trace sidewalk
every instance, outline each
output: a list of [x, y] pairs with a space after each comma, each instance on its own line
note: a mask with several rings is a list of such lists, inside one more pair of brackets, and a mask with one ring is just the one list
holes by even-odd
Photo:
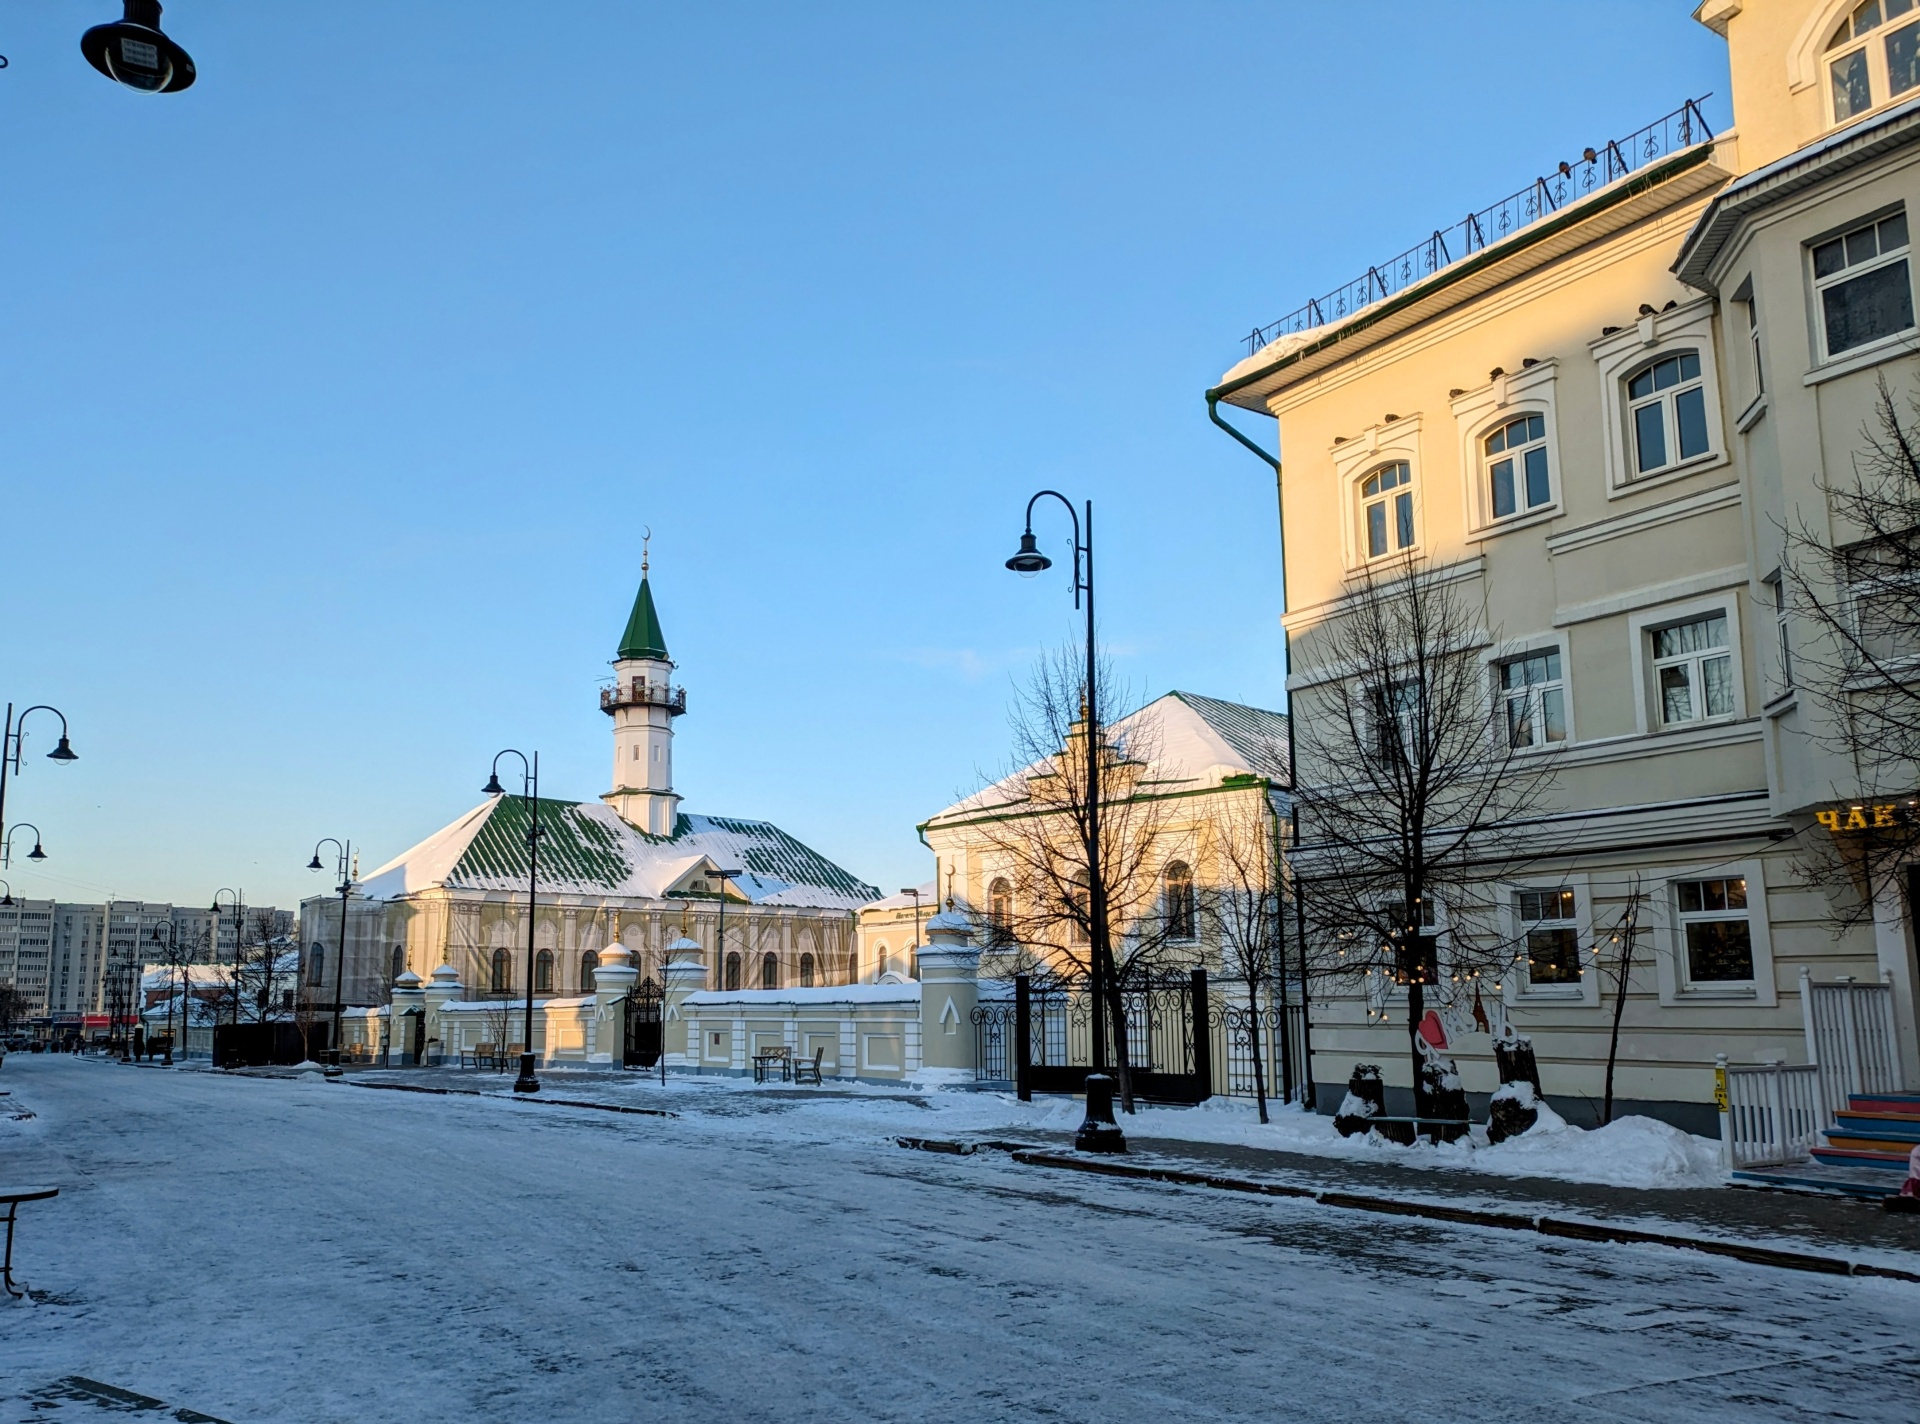
[[[1920, 1268], [1920, 1216], [1889, 1214], [1871, 1202], [1737, 1188], [1704, 1190], [1634, 1189], [1573, 1183], [1545, 1178], [1514, 1178], [1372, 1161], [1366, 1163], [1258, 1148], [1129, 1135], [1128, 1161], [1321, 1190], [1362, 1192], [1478, 1210], [1572, 1217], [1651, 1230], [1664, 1229], [1707, 1238], [1843, 1254], [1890, 1252], [1910, 1268]], [[1071, 1134], [1025, 1131], [1010, 1135], [1053, 1151], [1071, 1152]]]

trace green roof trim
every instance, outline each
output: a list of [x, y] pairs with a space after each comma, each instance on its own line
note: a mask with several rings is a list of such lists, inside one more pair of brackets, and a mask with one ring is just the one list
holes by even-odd
[[643, 575], [630, 617], [616, 654], [618, 660], [641, 659], [668, 660], [668, 653], [647, 577]]

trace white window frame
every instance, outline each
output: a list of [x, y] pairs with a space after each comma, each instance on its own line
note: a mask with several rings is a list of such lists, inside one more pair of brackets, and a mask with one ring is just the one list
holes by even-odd
[[[1502, 998], [1511, 1007], [1544, 1004], [1595, 1007], [1600, 1005], [1600, 976], [1595, 971], [1591, 947], [1595, 940], [1591, 877], [1583, 872], [1556, 878], [1531, 878], [1507, 884], [1502, 902], [1502, 928], [1516, 951], [1514, 970], [1502, 980]], [[1519, 896], [1523, 893], [1550, 893], [1562, 890], [1573, 891], [1576, 913], [1570, 922], [1574, 927], [1580, 954], [1581, 976], [1578, 984], [1532, 984], [1525, 946], [1526, 921], [1520, 917]]]
[[[1654, 355], [1649, 361], [1630, 369], [1623, 378], [1626, 383], [1627, 440], [1632, 480], [1641, 481], [1667, 474], [1677, 466], [1700, 459], [1710, 451], [1712, 445], [1688, 455], [1682, 451], [1683, 432], [1678, 408], [1682, 397], [1693, 393], [1699, 395], [1703, 428], [1707, 392], [1698, 349], [1682, 348]], [[1661, 451], [1666, 457], [1657, 465], [1644, 469], [1641, 464], [1640, 431], [1642, 413], [1653, 409], [1659, 412]], [[1677, 382], [1642, 395], [1633, 394], [1633, 382], [1668, 366], [1679, 366]], [[1685, 364], [1691, 358], [1696, 370], [1689, 376]]]
[[[1778, 1002], [1764, 863], [1758, 858], [1732, 862], [1715, 862], [1694, 866], [1668, 866], [1644, 873], [1643, 884], [1648, 894], [1649, 917], [1660, 1001], [1663, 1006], [1712, 1005], [1774, 1007]], [[1745, 879], [1747, 888], [1747, 914], [1754, 980], [1740, 983], [1716, 982], [1693, 983], [1688, 977], [1684, 925], [1679, 909], [1678, 881]]]
[[[1740, 621], [1740, 605], [1744, 600], [1735, 593], [1725, 591], [1685, 601], [1636, 610], [1628, 615], [1632, 670], [1637, 691], [1635, 702], [1637, 731], [1643, 734], [1679, 735], [1698, 728], [1726, 726], [1748, 717], [1743, 633]], [[1652, 639], [1653, 630], [1721, 613], [1727, 617], [1734, 709], [1731, 714], [1668, 725], [1661, 718]]]
[[[1458, 431], [1463, 500], [1469, 540], [1494, 537], [1564, 515], [1563, 472], [1556, 418], [1558, 358], [1548, 358], [1515, 372], [1493, 377], [1486, 386], [1462, 393], [1450, 403]], [[1490, 469], [1483, 443], [1496, 430], [1518, 418], [1532, 415], [1543, 418], [1551, 493], [1548, 503], [1498, 518], [1493, 513]]]
[[[1648, 637], [1655, 639], [1667, 629], [1711, 622], [1718, 618], [1725, 625], [1728, 641], [1689, 651], [1662, 655], [1656, 645], [1648, 651], [1653, 681], [1654, 712], [1662, 731], [1727, 720], [1734, 716], [1733, 708], [1715, 713], [1706, 704], [1708, 678], [1704, 668], [1709, 662], [1726, 663], [1730, 693], [1733, 670], [1731, 621], [1720, 614], [1710, 613], [1699, 617], [1649, 628]], [[1675, 668], [1686, 670], [1686, 687], [1691, 715], [1671, 720], [1666, 715], [1665, 690], [1662, 684], [1662, 673]]]
[[1561, 692], [1562, 718], [1566, 736], [1560, 741], [1541, 741], [1527, 747], [1513, 747], [1504, 739], [1500, 750], [1531, 755], [1558, 750], [1573, 745], [1576, 739], [1573, 717], [1568, 652], [1564, 639], [1549, 637], [1532, 642], [1506, 646], [1484, 655], [1490, 694], [1500, 715], [1498, 723], [1503, 739], [1510, 738], [1510, 727], [1506, 707], [1509, 695], [1504, 683], [1504, 667], [1527, 658], [1556, 653], [1560, 661], [1560, 677], [1557, 684], [1532, 684], [1527, 691], [1528, 698], [1535, 703], [1535, 716], [1539, 716], [1539, 699], [1532, 695], [1534, 691], [1557, 685]]
[[[1722, 411], [1722, 379], [1718, 369], [1714, 323], [1717, 303], [1705, 298], [1641, 316], [1635, 323], [1589, 343], [1601, 384], [1603, 450], [1608, 474], [1607, 489], [1609, 499], [1621, 498], [1673, 481], [1723, 467], [1729, 464]], [[1634, 404], [1627, 396], [1627, 380], [1642, 368], [1686, 349], [1698, 354], [1708, 443], [1705, 452], [1644, 474], [1637, 474], [1631, 408]]]
[[[1885, 45], [1889, 36], [1920, 23], [1920, 7], [1911, 0], [1879, 0], [1879, 20], [1871, 27], [1837, 43], [1832, 42], [1842, 23], [1851, 24], [1853, 15], [1862, 7], [1862, 0], [1852, 0], [1831, 13], [1815, 34], [1815, 62], [1823, 118], [1826, 127], [1843, 127], [1889, 105], [1920, 95], [1920, 84], [1893, 93]], [[1845, 115], [1838, 114], [1833, 83], [1833, 66], [1857, 54], [1865, 54], [1869, 98], [1866, 105]], [[1889, 3], [1909, 7], [1890, 17], [1886, 13]]]
[[[1347, 571], [1355, 574], [1370, 565], [1379, 564], [1403, 553], [1420, 551], [1425, 545], [1424, 471], [1421, 456], [1422, 417], [1417, 412], [1390, 422], [1383, 422], [1331, 447], [1330, 456], [1343, 502], [1340, 520]], [[1360, 487], [1367, 475], [1398, 460], [1407, 462], [1412, 478], [1414, 542], [1410, 549], [1376, 557], [1368, 557], [1361, 507]]]
[[[1361, 475], [1354, 485], [1355, 535], [1364, 562], [1373, 563], [1411, 554], [1419, 548], [1417, 487], [1411, 463], [1404, 460], [1390, 460], [1375, 466]], [[1366, 482], [1389, 472], [1397, 472], [1394, 486], [1369, 496], [1365, 489]], [[1372, 512], [1377, 506], [1380, 510], [1384, 547], [1376, 552], [1372, 546]], [[1407, 543], [1400, 542], [1403, 511]]]
[[[1864, 214], [1843, 225], [1824, 232], [1802, 243], [1804, 271], [1808, 287], [1808, 307], [1817, 366], [1823, 367], [1844, 362], [1853, 362], [1886, 350], [1910, 345], [1920, 328], [1920, 304], [1915, 301], [1912, 260], [1914, 255], [1912, 217], [1900, 203]], [[1823, 298], [1824, 291], [1897, 264], [1906, 267], [1909, 306], [1915, 320], [1901, 329], [1834, 353], [1829, 346]], [[1877, 252], [1875, 256], [1856, 265], [1845, 265], [1837, 272], [1824, 277], [1816, 275], [1814, 250], [1878, 224], [1897, 214], [1908, 218], [1907, 243], [1891, 252]]]
[[1788, 606], [1784, 570], [1778, 570], [1761, 582], [1766, 592], [1766, 611], [1771, 614], [1774, 637], [1772, 652], [1776, 684], [1768, 689], [1765, 700], [1769, 706], [1791, 697], [1797, 690], [1794, 678], [1791, 638], [1791, 611]]

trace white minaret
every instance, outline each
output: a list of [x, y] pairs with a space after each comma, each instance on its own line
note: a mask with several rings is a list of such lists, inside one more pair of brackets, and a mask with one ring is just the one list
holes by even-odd
[[614, 756], [612, 789], [601, 797], [626, 821], [653, 836], [673, 835], [680, 798], [673, 792], [672, 761], [673, 719], [685, 712], [685, 689], [670, 686], [672, 667], [650, 590], [646, 549], [643, 542], [642, 578], [628, 623], [614, 659], [614, 687], [602, 690], [601, 706], [614, 720]]

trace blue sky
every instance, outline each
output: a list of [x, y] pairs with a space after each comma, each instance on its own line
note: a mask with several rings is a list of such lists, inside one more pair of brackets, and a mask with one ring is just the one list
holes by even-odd
[[[595, 697], [637, 584], [642, 526], [652, 526], [655, 594], [692, 710], [678, 723], [676, 780], [690, 810], [772, 819], [888, 892], [932, 873], [913, 826], [1004, 763], [1011, 679], [1076, 627], [1064, 579], [1006, 573], [1026, 496], [1045, 485], [1096, 501], [1102, 630], [1137, 697], [1178, 687], [1275, 708], [1283, 704], [1275, 500], [1265, 469], [1206, 423], [1201, 393], [1243, 350], [1236, 338], [1556, 163], [1712, 90], [1709, 118], [1726, 118], [1725, 51], [1678, 0], [1416, 4], [833, 4], [169, 3], [164, 24], [199, 62], [200, 83], [182, 96], [138, 97], [87, 69], [76, 43], [118, 0], [43, 0], [1, 12], [0, 507], [5, 516], [0, 697], [64, 709], [82, 760], [56, 769], [44, 721], [6, 809], [43, 829], [50, 861], [5, 872], [16, 894], [206, 901], [223, 884], [284, 905], [321, 888], [302, 869], [318, 836], [353, 837], [367, 870], [474, 804], [496, 748], [540, 749], [545, 792], [587, 800], [607, 788], [611, 741]], [[1046, 512], [1041, 545], [1061, 554], [1065, 520]]]

